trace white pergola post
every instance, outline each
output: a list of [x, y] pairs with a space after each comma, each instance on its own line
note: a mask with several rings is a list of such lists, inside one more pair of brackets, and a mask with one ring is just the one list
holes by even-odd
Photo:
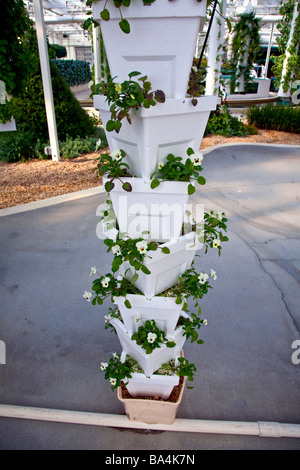
[[269, 41], [267, 53], [265, 64], [265, 68], [263, 76], [263, 78], [267, 78], [268, 68], [269, 64], [270, 56], [271, 51], [272, 43], [274, 28], [274, 23], [271, 24], [271, 29]]
[[60, 156], [57, 132], [55, 112], [52, 88], [49, 60], [48, 50], [45, 29], [42, 0], [33, 0], [37, 36], [42, 78], [44, 92], [45, 104], [48, 127], [52, 158], [53, 161], [60, 161]]
[[101, 82], [101, 61], [100, 40], [100, 28], [99, 26], [95, 27], [94, 24], [92, 28], [93, 30], [93, 48], [94, 66], [95, 84], [97, 84]]

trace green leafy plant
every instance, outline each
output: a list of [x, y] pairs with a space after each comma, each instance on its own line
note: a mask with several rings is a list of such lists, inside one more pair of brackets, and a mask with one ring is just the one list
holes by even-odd
[[[84, 292], [83, 296], [87, 301], [92, 303], [92, 305], [102, 305], [104, 301], [109, 297], [113, 303], [114, 297], [120, 296], [126, 298], [126, 293], [136, 293], [137, 291], [132, 284], [123, 277], [122, 276], [114, 277], [114, 275], [110, 273], [103, 275], [98, 274], [95, 266], [91, 268], [90, 276], [97, 274], [101, 277], [94, 280], [92, 286], [92, 292], [86, 291]], [[127, 308], [131, 308], [131, 305], [128, 299], [125, 299], [125, 304]]]
[[[299, 53], [300, 31], [300, 13], [296, 18], [293, 31], [293, 35], [288, 47], [288, 43], [290, 35], [294, 11], [297, 4], [297, 0], [281, 0], [280, 3], [279, 13], [281, 17], [276, 26], [280, 33], [277, 37], [276, 40], [279, 46], [280, 56], [271, 56], [275, 64], [272, 69], [276, 77], [275, 86], [278, 87], [282, 84], [283, 90], [286, 94], [291, 86], [291, 81], [296, 81], [300, 79], [300, 58]], [[286, 61], [286, 66], [284, 75], [282, 78], [283, 66], [285, 59]], [[300, 11], [300, 5], [298, 1], [298, 11]]]
[[10, 121], [13, 116], [13, 111], [12, 104], [11, 102], [6, 100], [5, 103], [0, 103], [0, 123], [5, 123], [9, 121]]
[[249, 135], [257, 134], [257, 130], [255, 127], [245, 124], [236, 117], [232, 115], [228, 107], [227, 102], [221, 107], [219, 107], [216, 111], [212, 112], [207, 123], [205, 131], [205, 135], [211, 134], [216, 135], [222, 135], [228, 137], [236, 136], [241, 137]]
[[136, 333], [131, 336], [131, 340], [135, 341], [140, 346], [145, 350], [146, 354], [151, 354], [155, 348], [161, 348], [161, 344], [165, 344], [169, 348], [175, 347], [176, 343], [168, 340], [164, 331], [159, 329], [156, 324], [155, 320], [146, 320], [143, 325], [139, 327]]
[[114, 390], [120, 386], [122, 381], [126, 379], [132, 378], [132, 366], [129, 361], [125, 360], [123, 363], [121, 360], [121, 355], [114, 353], [110, 359], [108, 363], [102, 362], [100, 366], [101, 371], [105, 371], [105, 380], [109, 380], [112, 390]]
[[258, 106], [250, 107], [247, 111], [247, 119], [249, 123], [261, 129], [270, 129], [280, 131], [296, 133], [300, 133], [300, 106], [289, 106], [279, 105], [273, 106], [272, 104], [268, 104], [262, 107]]
[[[171, 364], [167, 363], [162, 364], [161, 368], [167, 370], [171, 369], [177, 376], [182, 377], [187, 377], [187, 378], [191, 383], [194, 379], [194, 376], [197, 371], [197, 369], [194, 363], [190, 363], [187, 359], [183, 357], [180, 357], [177, 359], [178, 363], [175, 367], [169, 365]], [[187, 388], [191, 388], [193, 387], [189, 387]]]
[[183, 335], [186, 336], [186, 339], [190, 339], [191, 343], [197, 342], [197, 344], [202, 344], [205, 342], [202, 340], [197, 338], [199, 338], [198, 330], [199, 330], [203, 324], [207, 326], [207, 321], [206, 319], [202, 320], [199, 313], [197, 314], [193, 313], [189, 313], [189, 315], [187, 316], [181, 316], [178, 322], [178, 326], [182, 326], [184, 332]]
[[161, 247], [157, 242], [147, 241], [142, 238], [132, 239], [128, 237], [118, 234], [115, 241], [109, 238], [103, 241], [108, 248], [107, 252], [112, 251], [114, 258], [112, 262], [112, 271], [117, 272], [122, 264], [126, 261], [135, 269], [135, 273], [131, 281], [133, 283], [137, 280], [138, 276], [137, 271], [141, 270], [144, 274], [149, 275], [151, 274], [150, 270], [143, 264], [145, 257], [151, 257], [151, 252], [161, 249], [164, 254], [169, 254], [170, 252], [169, 248], [164, 246]]
[[70, 86], [74, 86], [87, 83], [91, 81], [92, 76], [89, 63], [85, 61], [81, 60], [64, 60], [56, 59], [52, 61], [57, 67], [60, 73], [64, 78]]
[[121, 177], [132, 176], [128, 173], [129, 167], [123, 160], [127, 154], [121, 149], [116, 149], [109, 154], [103, 154], [97, 159], [99, 162], [96, 169], [100, 176], [108, 175], [109, 180], [105, 184], [105, 190], [109, 193], [115, 186], [114, 180], [117, 179], [121, 181], [123, 189], [128, 192], [132, 192], [132, 185], [128, 182], [122, 182]]
[[[203, 170], [201, 163], [203, 156], [201, 152], [196, 152], [196, 154], [192, 148], [188, 148], [187, 153], [188, 157], [184, 163], [182, 157], [176, 157], [172, 154], [167, 155], [166, 163], [159, 163], [157, 171], [151, 175], [151, 188], [154, 189], [159, 186], [162, 181], [174, 181], [191, 182], [188, 186], [188, 194], [190, 195], [194, 193], [196, 189], [192, 183], [193, 179], [203, 186], [206, 182], [204, 177], [199, 174]], [[158, 179], [153, 177], [158, 176]]]
[[260, 36], [259, 32], [260, 28], [260, 20], [256, 18], [254, 12], [241, 14], [233, 30], [234, 35], [232, 44], [233, 52], [230, 67], [232, 71], [232, 74], [230, 82], [230, 92], [233, 93], [242, 80], [245, 84], [251, 82], [250, 72], [254, 62], [256, 62], [258, 54], [260, 50]]
[[205, 82], [207, 71], [206, 66], [207, 68], [207, 59], [202, 59], [200, 67], [198, 69], [198, 59], [194, 58], [193, 61], [193, 65], [191, 69], [189, 79], [187, 93], [188, 95], [193, 96], [192, 105], [196, 106], [198, 102], [197, 98], [205, 94]]
[[130, 111], [133, 109], [139, 109], [140, 107], [149, 108], [156, 105], [156, 104], [165, 102], [165, 96], [164, 92], [160, 90], [152, 91], [151, 83], [146, 75], [139, 78], [139, 83], [131, 78], [141, 75], [139, 71], [134, 71], [129, 74], [129, 80], [127, 80], [122, 83], [114, 83], [115, 78], [108, 80], [108, 82], [103, 81], [97, 84], [92, 86], [92, 95], [99, 94], [106, 96], [106, 100], [110, 106], [111, 118], [106, 125], [106, 130], [109, 132], [114, 131], [118, 133], [122, 126], [122, 121], [125, 117], [131, 125]]

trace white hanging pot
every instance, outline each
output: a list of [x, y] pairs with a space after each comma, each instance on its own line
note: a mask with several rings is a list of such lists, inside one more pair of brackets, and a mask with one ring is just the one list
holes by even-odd
[[[143, 321], [150, 320], [155, 320], [156, 324], [160, 330], [163, 330], [167, 335], [173, 335], [180, 315], [181, 316], [183, 304], [176, 304], [176, 298], [159, 296], [148, 299], [142, 295], [127, 294], [126, 298], [123, 297], [115, 297], [114, 302], [118, 307], [123, 320], [126, 331], [130, 334], [132, 334], [136, 332], [139, 326], [143, 325]], [[132, 308], [128, 309], [125, 305], [125, 301], [126, 299], [130, 302]]]
[[[185, 96], [198, 36], [203, 27], [206, 13], [206, 1], [204, 0], [200, 3], [196, 0], [156, 0], [153, 4], [145, 6], [142, 0], [133, 0], [130, 6], [125, 8], [121, 7], [122, 15], [130, 23], [130, 33], [126, 34], [119, 28], [120, 12], [114, 5], [112, 0], [100, 0], [93, 3], [93, 19], [99, 20], [107, 57], [112, 77], [118, 76], [118, 81], [122, 82], [128, 78], [128, 74], [133, 71], [139, 71], [144, 75], [148, 75], [154, 90], [159, 89], [163, 90], [168, 98], [181, 98]], [[100, 18], [100, 14], [105, 4], [110, 13], [110, 21], [104, 21]]]
[[[179, 278], [186, 270], [190, 268], [196, 252], [199, 247], [196, 241], [195, 233], [192, 232], [180, 237], [178, 240], [172, 240], [161, 245], [160, 247], [169, 247], [170, 253], [165, 255], [159, 247], [156, 251], [149, 251], [144, 259], [144, 265], [150, 270], [151, 274], [144, 274], [140, 269], [138, 272], [138, 277], [134, 284], [137, 289], [138, 289], [149, 299], [161, 293], [174, 285], [178, 282]], [[131, 282], [135, 272], [130, 263], [127, 261], [120, 266], [120, 275], [125, 276]]]
[[[144, 237], [152, 240], [162, 242], [173, 239], [178, 239], [181, 234], [185, 211], [189, 199], [188, 192], [188, 182], [166, 181], [162, 182], [157, 188], [151, 189], [150, 184], [139, 178], [121, 178], [120, 180], [114, 179], [115, 186], [110, 192], [110, 196], [118, 223], [120, 232], [125, 233], [131, 238], [137, 238], [141, 237], [143, 232], [148, 231], [149, 233]], [[122, 189], [122, 183], [129, 182], [132, 187], [132, 192], [127, 192]], [[109, 178], [103, 177], [103, 183], [104, 185]]]
[[180, 356], [180, 352], [185, 342], [185, 338], [182, 327], [177, 328], [171, 338], [168, 338], [176, 343], [176, 347], [169, 348], [163, 343], [160, 348], [154, 349], [151, 354], [146, 354], [146, 351], [134, 341], [130, 339], [132, 334], [128, 334], [124, 325], [121, 321], [113, 317], [110, 322], [115, 328], [123, 350], [127, 354], [137, 361], [147, 377], [151, 376], [160, 368], [163, 363], [168, 363], [171, 359], [175, 359]]
[[[126, 119], [122, 119], [122, 126], [119, 132], [106, 132], [108, 142], [110, 150], [121, 149], [127, 154], [123, 161], [128, 164], [133, 174], [138, 177], [142, 177], [145, 181], [149, 181], [151, 176], [157, 169], [160, 162], [165, 162], [169, 153], [182, 157], [184, 162], [187, 157], [186, 150], [191, 147], [195, 152], [199, 150], [209, 116], [211, 111], [215, 110], [218, 102], [218, 96], [202, 96], [197, 98], [198, 104], [193, 107], [192, 98], [176, 99], [168, 99], [163, 103], [158, 103], [154, 106], [149, 108], [140, 108], [136, 110], [131, 110], [130, 114], [132, 123], [128, 123]], [[111, 117], [106, 97], [102, 95], [94, 95], [94, 106], [100, 113], [104, 128]]]
[[[126, 387], [131, 396], [135, 397], [138, 396], [154, 396], [159, 397], [164, 399], [168, 399], [173, 389], [179, 382], [179, 376], [175, 375], [164, 375], [154, 374], [150, 377], [146, 377], [144, 373], [137, 373], [135, 372], [131, 374], [133, 378], [127, 379]], [[126, 358], [126, 353], [122, 351], [121, 357], [121, 361], [124, 362]]]

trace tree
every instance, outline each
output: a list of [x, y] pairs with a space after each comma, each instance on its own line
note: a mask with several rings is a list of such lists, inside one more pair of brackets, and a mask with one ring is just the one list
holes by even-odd
[[30, 58], [27, 47], [23, 40], [27, 31], [32, 28], [32, 23], [29, 17], [26, 9], [23, 0], [0, 0], [1, 5], [0, 36], [0, 81], [4, 82], [7, 94], [16, 96], [22, 94], [26, 83], [27, 77], [31, 67]]

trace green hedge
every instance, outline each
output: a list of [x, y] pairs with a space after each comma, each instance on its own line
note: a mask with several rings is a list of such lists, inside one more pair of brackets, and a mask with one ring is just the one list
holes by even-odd
[[247, 136], [253, 134], [257, 134], [257, 130], [253, 127], [245, 124], [236, 117], [232, 115], [228, 108], [225, 104], [224, 106], [211, 113], [209, 118], [205, 132], [205, 135], [211, 134], [214, 135], [220, 135], [228, 137], [236, 136], [240, 137]]
[[300, 106], [289, 106], [279, 105], [275, 106], [271, 104], [268, 104], [264, 106], [254, 106], [248, 109], [247, 113], [247, 117], [249, 124], [256, 126], [257, 128], [289, 132], [294, 133], [300, 133]]
[[89, 64], [85, 61], [75, 60], [62, 60], [58, 59], [56, 60], [52, 60], [57, 66], [61, 74], [65, 79], [70, 86], [74, 86], [82, 84], [87, 83], [92, 80], [92, 76]]

